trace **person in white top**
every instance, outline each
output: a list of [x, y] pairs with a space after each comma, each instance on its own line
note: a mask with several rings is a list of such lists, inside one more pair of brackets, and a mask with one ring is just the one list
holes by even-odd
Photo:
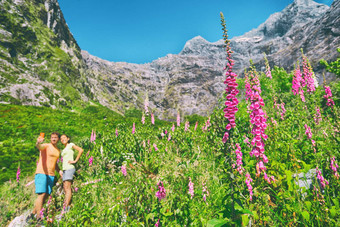
[[[72, 195], [71, 184], [72, 186], [73, 177], [75, 172], [75, 168], [73, 164], [77, 163], [80, 158], [81, 154], [83, 153], [83, 149], [73, 143], [70, 143], [70, 137], [64, 134], [60, 137], [61, 144], [62, 143], [65, 147], [61, 153], [63, 160], [62, 166], [63, 172], [62, 177], [63, 175], [63, 186], [65, 194], [64, 205], [64, 211], [68, 211], [70, 207], [69, 208], [71, 201]], [[74, 159], [74, 150], [78, 150], [78, 154], [75, 160]]]

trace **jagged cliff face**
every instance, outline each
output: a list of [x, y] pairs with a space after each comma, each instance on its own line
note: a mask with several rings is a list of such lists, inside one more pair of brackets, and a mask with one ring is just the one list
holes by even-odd
[[[225, 53], [223, 39], [212, 44], [199, 36], [189, 40], [178, 55], [171, 54], [147, 64], [133, 64], [121, 62], [111, 62], [92, 56], [85, 51], [81, 51], [69, 30], [60, 10], [57, 0], [37, 0], [33, 1], [15, 0], [0, 0], [0, 102], [19, 103], [29, 105], [42, 105], [60, 108], [70, 108], [94, 100], [116, 111], [123, 112], [127, 108], [136, 107], [142, 109], [147, 96], [151, 109], [160, 119], [174, 119], [178, 109], [182, 115], [194, 114], [205, 115], [210, 114], [224, 90], [224, 75]], [[273, 14], [259, 27], [231, 40], [231, 46], [235, 63], [234, 70], [241, 76], [243, 70], [249, 66], [249, 60], [252, 59], [259, 70], [264, 68], [263, 53], [266, 53], [271, 66], [277, 65], [290, 70], [296, 61], [301, 58], [300, 47], [311, 61], [318, 77], [322, 71], [317, 62], [322, 58], [334, 61], [337, 55], [336, 48], [340, 46], [340, 18], [340, 0], [335, 0], [331, 7], [316, 3], [311, 0], [296, 0], [281, 12]]]
[[[112, 105], [118, 109], [122, 107], [135, 106], [142, 108], [144, 99], [148, 93], [151, 106], [159, 118], [166, 119], [175, 119], [177, 108], [183, 114], [195, 114], [206, 115], [210, 113], [224, 90], [224, 74], [223, 70], [226, 57], [223, 40], [211, 43], [199, 36], [188, 41], [181, 52], [177, 55], [169, 55], [147, 64], [140, 65], [134, 64], [108, 62], [92, 56], [86, 52], [82, 52], [85, 61], [90, 71], [95, 77], [91, 79], [92, 92], [98, 96], [101, 103], [108, 106]], [[296, 0], [281, 12], [271, 15], [263, 24], [241, 36], [231, 38], [231, 47], [234, 52], [233, 57], [235, 61], [234, 70], [240, 75], [249, 65], [249, 60], [252, 59], [259, 70], [264, 69], [263, 53], [266, 53], [271, 66], [276, 65], [291, 70], [295, 62], [301, 58], [301, 48], [313, 64], [317, 76], [320, 75], [321, 69], [318, 64], [319, 59], [335, 60], [337, 54], [336, 49], [340, 45], [339, 34], [339, 19], [340, 11], [339, 0], [335, 0], [331, 7], [308, 0]]]
[[0, 0], [0, 102], [29, 105], [50, 106], [53, 108], [62, 107], [72, 108], [74, 106], [86, 101], [92, 97], [84, 70], [86, 66], [82, 60], [81, 51], [67, 26], [60, 9], [57, 0], [36, 0], [32, 1], [16, 0]]

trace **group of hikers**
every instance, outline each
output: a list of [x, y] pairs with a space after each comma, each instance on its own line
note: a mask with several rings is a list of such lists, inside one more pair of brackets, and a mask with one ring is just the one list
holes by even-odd
[[[65, 134], [60, 135], [57, 131], [51, 134], [50, 143], [44, 143], [44, 133], [41, 133], [37, 139], [36, 146], [40, 151], [40, 155], [35, 174], [35, 192], [38, 196], [35, 202], [34, 208], [31, 214], [27, 216], [26, 222], [30, 222], [35, 219], [36, 220], [42, 219], [40, 213], [47, 198], [51, 194], [55, 179], [55, 171], [58, 171], [63, 180], [63, 187], [65, 195], [63, 206], [63, 212], [69, 212], [72, 195], [72, 191], [71, 187], [74, 175], [76, 170], [74, 164], [78, 162], [83, 152], [82, 148], [70, 142], [70, 137]], [[61, 171], [57, 163], [61, 154], [62, 160], [62, 169]], [[57, 145], [60, 140], [64, 147], [64, 148], [61, 152]], [[77, 156], [74, 160], [74, 150], [79, 151]]]

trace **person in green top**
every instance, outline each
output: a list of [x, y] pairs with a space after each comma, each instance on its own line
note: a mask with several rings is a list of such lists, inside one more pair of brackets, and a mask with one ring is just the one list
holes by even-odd
[[[64, 211], [68, 211], [70, 207], [69, 208], [72, 196], [72, 192], [71, 187], [75, 170], [75, 168], [73, 164], [77, 163], [80, 158], [81, 154], [83, 153], [83, 149], [81, 147], [77, 146], [73, 143], [70, 143], [70, 137], [65, 134], [63, 134], [60, 138], [61, 143], [66, 147], [62, 150], [61, 155], [63, 159], [62, 167], [63, 173], [62, 175], [63, 179], [63, 186], [65, 194], [64, 205]], [[75, 160], [74, 159], [74, 150], [78, 150], [78, 154]]]

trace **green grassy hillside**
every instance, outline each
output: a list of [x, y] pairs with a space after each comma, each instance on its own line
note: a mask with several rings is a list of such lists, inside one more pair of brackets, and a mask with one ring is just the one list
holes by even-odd
[[[99, 135], [114, 132], [117, 127], [122, 124], [131, 124], [135, 121], [137, 125], [141, 124], [141, 120], [142, 113], [137, 110], [133, 110], [127, 111], [126, 115], [122, 116], [100, 105], [91, 105], [83, 109], [80, 109], [75, 112], [55, 110], [44, 107], [24, 106], [0, 104], [0, 123], [2, 130], [0, 134], [0, 167], [1, 171], [0, 178], [0, 183], [14, 177], [13, 173], [16, 172], [19, 165], [24, 176], [28, 174], [32, 174], [35, 169], [34, 164], [39, 156], [39, 152], [35, 147], [35, 143], [40, 132], [45, 132], [46, 136], [46, 141], [48, 141], [50, 133], [56, 131], [60, 133], [65, 133], [71, 136], [72, 140], [76, 143], [90, 138], [92, 130], [96, 131]], [[167, 123], [155, 120], [162, 125]]]
[[[184, 121], [172, 131], [172, 123], [157, 121], [152, 126], [149, 117], [144, 125], [140, 123], [142, 112], [130, 111], [130, 115], [121, 117], [98, 106], [91, 106], [76, 113], [56, 111], [44, 108], [11, 106], [2, 105], [1, 125], [5, 127], [1, 136], [3, 148], [7, 149], [6, 158], [1, 159], [3, 164], [14, 153], [22, 154], [14, 158], [17, 159], [24, 155], [24, 147], [31, 149], [32, 157], [37, 153], [33, 144], [39, 132], [44, 131], [48, 134], [54, 130], [69, 133], [80, 146], [86, 151], [77, 165], [77, 172], [73, 187], [74, 195], [71, 211], [65, 214], [59, 223], [55, 218], [61, 212], [64, 195], [62, 191], [60, 178], [52, 194], [50, 205], [45, 207], [44, 223], [63, 226], [76, 225], [135, 226], [154, 226], [159, 220], [160, 226], [229, 226], [233, 224], [246, 226], [250, 222], [255, 226], [286, 226], [290, 225], [307, 226], [336, 226], [340, 224], [340, 212], [339, 199], [340, 183], [333, 166], [340, 161], [339, 146], [339, 102], [340, 82], [329, 83], [335, 105], [331, 107], [326, 105], [325, 90], [322, 86], [317, 87], [315, 92], [309, 94], [305, 89], [305, 102], [291, 92], [293, 74], [286, 73], [282, 68], [273, 68], [271, 80], [263, 73], [259, 78], [267, 121], [265, 151], [269, 162], [265, 164], [270, 183], [265, 179], [263, 170], [258, 176], [258, 159], [249, 154], [253, 150], [250, 117], [250, 101], [243, 99], [238, 105], [239, 110], [236, 114], [236, 128], [232, 130], [228, 142], [223, 144], [222, 139], [227, 121], [224, 117], [225, 100], [220, 100], [220, 104], [211, 116], [202, 121], [195, 128], [195, 121], [186, 126]], [[0, 218], [5, 225], [16, 216], [33, 207], [35, 197], [33, 194], [34, 184], [26, 186], [33, 178], [33, 174], [20, 178], [19, 183], [15, 179], [18, 160], [12, 159], [13, 165], [6, 173], [12, 178], [1, 186]], [[317, 168], [321, 172], [318, 178], [327, 180], [324, 187], [316, 181], [316, 176], [311, 188], [299, 188], [297, 174], [302, 174]], [[156, 195], [161, 180], [165, 190], [165, 199], [159, 200]], [[244, 97], [246, 80], [239, 79], [240, 97]], [[89, 141], [91, 129], [96, 129], [97, 137], [94, 144]], [[123, 176], [121, 166], [126, 166], [127, 175]], [[132, 122], [136, 122], [136, 131], [132, 134]], [[240, 156], [236, 156], [236, 152], [242, 151], [242, 160], [240, 165]], [[311, 140], [305, 125], [311, 128]], [[251, 185], [252, 200], [250, 196], [250, 189], [247, 184]], [[93, 164], [89, 163], [89, 158], [93, 158]], [[249, 176], [253, 181], [246, 183]], [[319, 116], [315, 108], [320, 110]], [[114, 134], [117, 127], [118, 135]]]

